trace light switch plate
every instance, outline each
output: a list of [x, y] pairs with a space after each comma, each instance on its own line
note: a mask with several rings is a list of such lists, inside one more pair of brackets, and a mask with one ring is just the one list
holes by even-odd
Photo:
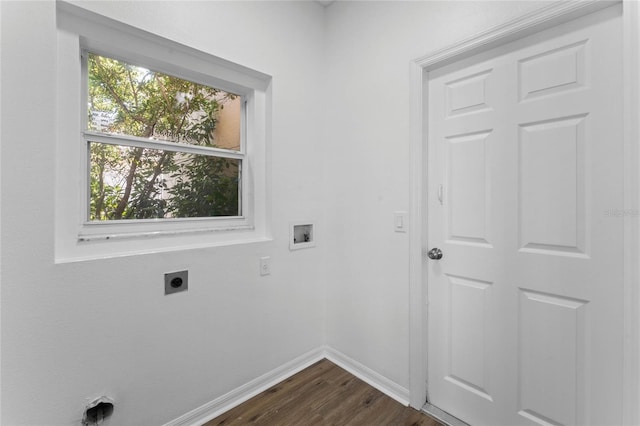
[[396, 211], [398, 212], [394, 212], [394, 221], [393, 223], [395, 232], [403, 232], [403, 233], [407, 232], [408, 226], [408, 213], [404, 211]]
[[271, 273], [271, 261], [269, 256], [264, 257], [260, 258], [260, 275], [264, 276], [266, 275], [270, 275]]

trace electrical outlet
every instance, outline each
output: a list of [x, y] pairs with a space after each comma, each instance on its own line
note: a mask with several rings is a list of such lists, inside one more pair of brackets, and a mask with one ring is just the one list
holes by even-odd
[[260, 258], [260, 275], [264, 276], [266, 275], [270, 275], [271, 273], [271, 261], [269, 256], [264, 257]]
[[171, 294], [188, 290], [188, 270], [183, 270], [185, 271], [181, 271], [170, 273], [165, 273], [164, 277], [165, 287], [165, 295]]

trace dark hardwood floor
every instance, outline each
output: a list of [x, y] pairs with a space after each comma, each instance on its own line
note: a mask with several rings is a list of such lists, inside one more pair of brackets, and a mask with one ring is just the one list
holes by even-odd
[[208, 422], [202, 426], [237, 425], [260, 425], [297, 426], [330, 425], [341, 426], [345, 425], [380, 426], [400, 425], [413, 426], [442, 426], [439, 422], [420, 412], [402, 405], [329, 361], [325, 359], [296, 374], [253, 398]]

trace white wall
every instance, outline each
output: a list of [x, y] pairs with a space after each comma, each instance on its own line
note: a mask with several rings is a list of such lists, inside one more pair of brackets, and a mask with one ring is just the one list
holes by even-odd
[[[1, 156], [2, 371], [2, 425], [78, 425], [87, 400], [107, 393], [117, 400], [111, 425], [158, 425], [171, 420], [267, 372], [324, 343], [324, 305], [323, 246], [291, 252], [287, 249], [289, 221], [315, 219], [322, 228], [322, 140], [317, 130], [321, 91], [317, 83], [322, 79], [323, 8], [312, 2], [86, 2], [83, 7], [273, 76], [272, 177], [273, 242], [135, 256], [54, 265], [54, 156], [56, 120], [56, 94], [55, 2], [2, 2], [1, 6]], [[189, 292], [164, 297], [163, 273], [183, 269], [189, 269]], [[259, 257], [272, 257], [272, 276], [259, 277]]]
[[327, 200], [335, 200], [326, 208], [327, 248], [327, 342], [329, 346], [356, 360], [405, 388], [409, 389], [409, 234], [394, 233], [393, 211], [409, 211], [410, 79], [410, 61], [542, 6], [541, 2], [399, 1], [344, 2], [338, 1], [327, 9], [326, 39], [327, 85], [331, 92], [325, 120], [329, 125], [325, 135], [326, 156], [325, 167]]

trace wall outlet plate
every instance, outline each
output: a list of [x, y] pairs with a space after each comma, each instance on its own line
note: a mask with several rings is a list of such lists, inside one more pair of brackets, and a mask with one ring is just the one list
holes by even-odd
[[188, 270], [169, 273], [165, 273], [164, 277], [165, 287], [165, 295], [186, 291], [188, 290]]
[[260, 275], [263, 276], [270, 275], [271, 273], [271, 259], [269, 256], [265, 256], [260, 258]]

